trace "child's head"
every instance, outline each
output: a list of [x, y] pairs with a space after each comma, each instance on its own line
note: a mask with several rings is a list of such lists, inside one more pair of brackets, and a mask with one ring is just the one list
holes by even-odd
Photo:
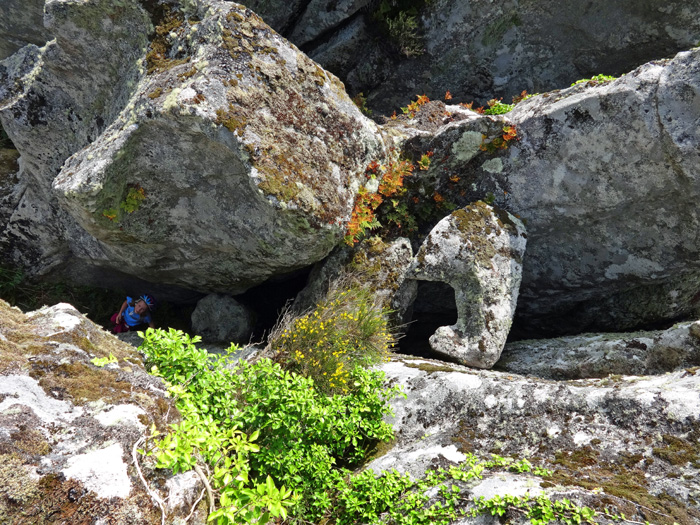
[[137, 299], [134, 305], [134, 309], [135, 313], [142, 317], [150, 311], [153, 311], [155, 307], [155, 300], [151, 295], [145, 294]]
[[134, 310], [137, 315], [142, 316], [143, 316], [149, 312], [149, 308], [148, 305], [144, 299], [140, 298], [135, 302], [134, 306]]

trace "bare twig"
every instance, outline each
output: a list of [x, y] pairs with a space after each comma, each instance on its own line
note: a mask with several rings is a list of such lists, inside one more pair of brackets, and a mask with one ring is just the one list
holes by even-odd
[[161, 525], [165, 525], [165, 521], [166, 513], [163, 501], [158, 494], [151, 490], [145, 478], [142, 473], [138, 460], [137, 449], [141, 442], [145, 441], [146, 437], [142, 436], [139, 440], [136, 441], [132, 449], [132, 457], [139, 476], [148, 494], [155, 502], [161, 510]]
[[194, 503], [189, 514], [185, 519], [185, 523], [193, 516], [196, 509], [199, 504], [203, 498], [206, 492], [206, 489], [202, 489], [202, 491], [200, 495], [196, 501]]
[[207, 493], [209, 504], [209, 514], [213, 513], [215, 510], [214, 498], [212, 489], [207, 478], [199, 465], [200, 464], [195, 463], [194, 468], [195, 471], [200, 478], [205, 487]]

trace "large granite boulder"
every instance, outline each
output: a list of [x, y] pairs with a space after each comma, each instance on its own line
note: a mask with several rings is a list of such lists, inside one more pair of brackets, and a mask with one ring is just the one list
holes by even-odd
[[520, 139], [505, 155], [500, 180], [512, 211], [527, 221], [529, 237], [527, 262], [523, 270], [520, 317], [536, 331], [541, 325], [553, 326], [565, 317], [568, 330], [598, 329], [625, 330], [646, 323], [687, 315], [695, 306], [700, 288], [700, 241], [698, 237], [700, 222], [696, 206], [700, 191], [700, 48], [677, 55], [673, 60], [647, 64], [613, 82], [596, 86], [582, 85], [525, 101], [506, 116], [517, 128]]
[[700, 281], [697, 202], [700, 197], [700, 48], [678, 54], [674, 59], [649, 63], [614, 81], [583, 83], [567, 89], [529, 98], [504, 115], [476, 115], [462, 120], [463, 107], [446, 106], [448, 122], [436, 129], [420, 124], [420, 114], [397, 130], [416, 125], [420, 128], [404, 145], [405, 151], [434, 151], [429, 171], [419, 173], [446, 199], [461, 207], [477, 199], [486, 199], [520, 217], [528, 229], [528, 243], [514, 328], [519, 338], [600, 330], [613, 331], [626, 330], [691, 314], [697, 306]]
[[526, 241], [525, 227], [519, 220], [505, 211], [493, 208], [481, 201], [454, 212], [439, 222], [426, 238], [408, 272], [409, 277], [419, 280], [445, 282], [454, 289], [458, 318], [454, 325], [440, 327], [430, 338], [430, 345], [434, 351], [469, 366], [489, 368], [497, 361], [505, 344], [516, 307]]
[[128, 0], [118, 4], [110, 0], [92, 0], [84, 2], [68, 2], [48, 0], [45, 6], [45, 24], [53, 39], [40, 49], [31, 43], [0, 63], [0, 122], [21, 155], [19, 181], [2, 215], [10, 218], [0, 229], [0, 249], [6, 262], [20, 265], [30, 273], [42, 273], [67, 260], [70, 242], [87, 252], [100, 252], [97, 242], [88, 235], [60, 208], [51, 192], [51, 184], [67, 157], [94, 140], [124, 108], [139, 76], [140, 61], [148, 42], [148, 34], [152, 27], [148, 15], [136, 0]]
[[148, 281], [211, 291], [238, 293], [274, 275], [286, 273], [321, 260], [342, 238], [366, 164], [386, 153], [376, 124], [364, 117], [346, 94], [342, 83], [303, 55], [243, 6], [217, 0], [193, 5], [150, 7], [156, 26], [149, 45], [147, 38], [152, 28], [147, 12], [134, 0], [121, 5], [107, 0], [71, 3], [52, 0], [47, 3], [47, 24], [57, 39], [44, 48], [25, 47], [0, 66], [0, 119], [21, 155], [23, 195], [4, 231], [3, 248], [13, 261], [39, 274], [70, 260], [72, 277], [94, 276], [93, 268], [139, 277]]
[[231, 297], [223, 294], [210, 294], [198, 301], [191, 317], [192, 331], [201, 337], [206, 342], [246, 344], [253, 332], [255, 317], [252, 311]]
[[[612, 523], [600, 513], [606, 510], [638, 522], [692, 524], [700, 521], [700, 446], [700, 373], [696, 370], [683, 370], [658, 376], [612, 376], [608, 378], [567, 381], [527, 378], [509, 373], [474, 369], [404, 356], [382, 365], [389, 381], [401, 384], [407, 397], [399, 396], [392, 401], [395, 414], [390, 418], [396, 433], [396, 440], [388, 450], [367, 465], [377, 473], [392, 469], [418, 477], [430, 470], [462, 463], [470, 452], [485, 460], [491, 460], [491, 453], [510, 459], [527, 460], [533, 465], [551, 470], [551, 474], [535, 477], [532, 472], [514, 472], [504, 468], [488, 469], [468, 483], [450, 482], [459, 488], [461, 501], [467, 506], [473, 497], [511, 494], [516, 496], [545, 494], [554, 499], [566, 498], [597, 510], [596, 523]], [[480, 515], [455, 522], [463, 525], [500, 523], [496, 517]], [[515, 523], [530, 523], [520, 514], [514, 514]]]
[[245, 3], [323, 66], [340, 77], [353, 95], [364, 91], [370, 106], [386, 114], [407, 104], [418, 92], [439, 100], [448, 89], [459, 102], [506, 97], [506, 101], [523, 90], [541, 92], [565, 86], [576, 80], [600, 73], [620, 74], [651, 60], [667, 57], [696, 45], [700, 34], [700, 6], [680, 0], [567, 1], [551, 4], [513, 0], [498, 3], [475, 0], [456, 2], [445, 0], [398, 2], [358, 0], [343, 0], [335, 2], [310, 1], [306, 3], [250, 0]]
[[44, 8], [45, 0], [5, 0], [0, 5], [0, 60], [3, 60], [27, 44], [42, 46], [51, 38], [43, 23]]
[[[88, 320], [70, 305], [61, 304], [25, 314], [0, 300], [0, 454], [1, 460], [0, 520], [4, 523], [112, 523], [153, 524], [165, 519], [167, 523], [180, 523], [189, 514], [201, 491], [201, 483], [192, 472], [174, 476], [161, 469], [155, 470], [136, 451], [150, 434], [151, 425], [165, 433], [170, 423], [177, 422], [178, 415], [162, 381], [145, 373], [141, 355], [131, 346], [121, 342]], [[206, 508], [196, 508], [193, 515], [194, 523], [206, 523]]]

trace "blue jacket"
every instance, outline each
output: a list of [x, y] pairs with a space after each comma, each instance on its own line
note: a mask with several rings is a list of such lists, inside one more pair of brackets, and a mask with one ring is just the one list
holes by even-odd
[[127, 296], [126, 299], [128, 305], [122, 315], [124, 321], [128, 326], [133, 327], [138, 326], [142, 324], [149, 324], [152, 319], [150, 313], [146, 313], [144, 316], [140, 316], [135, 312], [134, 305], [135, 304], [132, 298]]

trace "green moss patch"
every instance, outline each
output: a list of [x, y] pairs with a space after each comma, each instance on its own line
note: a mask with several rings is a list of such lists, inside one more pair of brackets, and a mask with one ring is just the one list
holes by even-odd
[[169, 55], [172, 47], [170, 33], [182, 28], [184, 23], [184, 17], [182, 13], [177, 10], [172, 9], [166, 5], [160, 15], [160, 19], [155, 28], [155, 35], [151, 42], [146, 56], [147, 70], [148, 74], [163, 72], [189, 61], [189, 57], [175, 58], [170, 58]]
[[546, 478], [543, 487], [547, 487], [559, 485], [580, 487], [589, 490], [602, 490], [604, 494], [593, 506], [599, 510], [607, 509], [617, 513], [621, 512], [630, 517], [637, 516], [652, 523], [672, 525], [676, 523], [680, 525], [691, 525], [697, 523], [700, 518], [700, 514], [697, 510], [688, 508], [685, 503], [666, 493], [652, 494], [649, 490], [648, 482], [643, 469], [651, 464], [646, 461], [638, 466], [641, 455], [632, 455], [624, 453], [614, 462], [601, 459], [599, 452], [589, 447], [584, 447], [572, 451], [556, 453], [553, 464], [558, 466], [550, 477]]
[[654, 456], [664, 460], [676, 466], [684, 465], [691, 463], [693, 467], [700, 468], [700, 444], [698, 432], [693, 435], [693, 439], [689, 440], [684, 439], [671, 435], [662, 435], [663, 446], [653, 448], [652, 452]]

